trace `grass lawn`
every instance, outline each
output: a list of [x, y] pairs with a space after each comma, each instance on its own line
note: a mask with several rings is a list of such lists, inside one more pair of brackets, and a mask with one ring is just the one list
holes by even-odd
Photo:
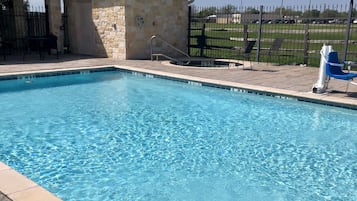
[[[336, 52], [337, 50], [342, 58], [344, 47], [344, 42], [346, 35], [346, 24], [341, 24], [262, 24], [261, 45], [262, 54], [259, 60], [261, 62], [267, 62], [268, 58], [264, 53], [271, 45], [273, 40], [277, 38], [283, 38], [284, 41], [279, 52], [271, 58], [271, 62], [283, 64], [299, 64], [304, 63], [304, 48], [307, 47], [308, 63], [309, 66], [319, 66], [320, 58], [319, 52], [323, 44], [331, 44]], [[190, 44], [194, 46], [190, 49], [192, 56], [201, 56], [215, 58], [237, 59], [237, 51], [234, 50], [234, 47], [244, 47], [243, 36], [248, 35], [248, 40], [257, 40], [258, 36], [259, 24], [247, 24], [248, 28], [246, 33], [244, 33], [244, 25], [240, 24], [226, 24], [206, 23], [204, 33], [206, 40], [206, 44], [204, 47], [203, 55], [200, 55], [201, 49], [196, 47], [199, 43], [198, 37], [202, 36], [203, 23], [192, 23], [191, 28], [191, 39]], [[357, 43], [357, 25], [352, 24], [348, 52], [347, 60], [357, 60], [357, 46], [352, 44]], [[252, 60], [255, 60], [255, 50], [252, 54]], [[258, 47], [256, 43], [255, 49]]]

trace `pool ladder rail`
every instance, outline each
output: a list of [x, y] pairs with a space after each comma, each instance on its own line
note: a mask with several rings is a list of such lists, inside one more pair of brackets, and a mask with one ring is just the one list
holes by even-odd
[[[160, 56], [170, 60], [177, 63], [178, 64], [186, 65], [190, 64], [191, 60], [191, 57], [186, 53], [179, 49], [175, 47], [165, 40], [155, 35], [153, 35], [150, 39], [151, 61], [152, 60], [153, 62], [154, 58], [158, 61]], [[187, 62], [186, 60], [182, 60], [168, 56], [168, 55], [161, 53], [154, 53], [154, 46], [153, 42], [154, 40], [158, 40], [162, 42], [177, 52], [183, 55], [187, 58]]]

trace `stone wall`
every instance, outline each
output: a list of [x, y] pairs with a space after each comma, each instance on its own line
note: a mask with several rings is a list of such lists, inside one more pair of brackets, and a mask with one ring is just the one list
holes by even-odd
[[63, 43], [60, 41], [63, 41], [63, 30], [61, 30], [62, 23], [61, 10], [61, 6], [60, 1], [46, 0], [45, 0], [45, 4], [48, 6], [49, 18], [49, 32], [54, 35], [57, 36], [57, 47], [62, 53], [63, 49]]
[[92, 11], [93, 21], [96, 28], [96, 35], [95, 44], [96, 54], [100, 56], [104, 56], [117, 59], [126, 59], [126, 47], [125, 40], [126, 42], [125, 33], [126, 29], [125, 14], [125, 0], [93, 0], [92, 3], [93, 8]]
[[[74, 53], [121, 59], [150, 59], [150, 40], [151, 36], [155, 35], [166, 41], [171, 45], [185, 52], [187, 51], [188, 4], [188, 0], [87, 0], [64, 0], [65, 10], [67, 14], [68, 24], [67, 28], [69, 37], [70, 51]], [[62, 52], [63, 36], [63, 30], [60, 29], [62, 25], [60, 0], [45, 0], [49, 13], [49, 30], [58, 37], [58, 48]], [[155, 43], [155, 49], [157, 53], [163, 53], [173, 57], [180, 55], [166, 44], [161, 42]], [[23, 38], [26, 30], [18, 30], [19, 35], [18, 38]], [[14, 0], [15, 4], [20, 4], [23, 0]], [[26, 22], [18, 20], [20, 25]]]
[[[156, 34], [174, 46], [186, 52], [187, 36], [188, 10], [187, 0], [153, 0], [149, 1], [145, 0], [93, 0], [92, 3], [93, 8], [92, 13], [94, 25], [96, 29], [96, 55], [109, 57], [119, 59], [146, 59], [150, 58], [150, 37]], [[157, 44], [162, 53], [170, 54], [170, 48], [162, 44]]]
[[[126, 4], [126, 43], [127, 59], [143, 59], [150, 58], [150, 38], [152, 35], [156, 35], [167, 41], [172, 45], [186, 52], [187, 46], [188, 9], [187, 0], [153, 0], [149, 1], [143, 0], [130, 1], [128, 0]], [[173, 51], [164, 44], [160, 43], [157, 44], [159, 52], [171, 55], [177, 53]]]

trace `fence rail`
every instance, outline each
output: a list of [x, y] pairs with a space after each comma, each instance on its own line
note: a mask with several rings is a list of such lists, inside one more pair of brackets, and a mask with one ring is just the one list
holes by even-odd
[[[237, 47], [244, 47], [248, 40], [257, 40], [257, 44], [252, 55], [256, 55], [255, 60], [261, 62], [268, 62], [269, 60], [274, 63], [285, 64], [305, 64], [311, 66], [318, 66], [320, 57], [319, 53], [323, 44], [331, 44], [335, 50], [344, 55], [344, 52], [347, 32], [349, 5], [315, 6], [276, 7], [246, 8], [230, 6], [220, 8], [216, 7], [199, 8], [195, 7], [190, 8], [189, 52], [191, 56], [232, 59], [237, 58]], [[357, 44], [357, 21], [354, 17], [357, 12], [354, 8], [351, 14], [352, 18], [348, 41], [349, 46], [346, 52], [346, 56], [348, 60], [357, 61], [357, 46], [352, 44]], [[284, 39], [281, 47], [272, 55], [267, 56], [266, 52], [271, 48], [273, 41], [278, 38]]]

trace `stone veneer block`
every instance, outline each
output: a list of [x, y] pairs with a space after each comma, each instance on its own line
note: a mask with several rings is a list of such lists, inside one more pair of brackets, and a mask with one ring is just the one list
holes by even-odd
[[[126, 59], [125, 51], [123, 55], [118, 53], [120, 52], [115, 50], [120, 47], [125, 47], [125, 12], [124, 1], [96, 1], [94, 0], [92, 4], [93, 5], [93, 9], [92, 13], [93, 17], [93, 21], [96, 27], [98, 35], [98, 39], [96, 41], [96, 49], [97, 55], [102, 56], [106, 56], [118, 59]], [[102, 46], [104, 48], [99, 48]]]

